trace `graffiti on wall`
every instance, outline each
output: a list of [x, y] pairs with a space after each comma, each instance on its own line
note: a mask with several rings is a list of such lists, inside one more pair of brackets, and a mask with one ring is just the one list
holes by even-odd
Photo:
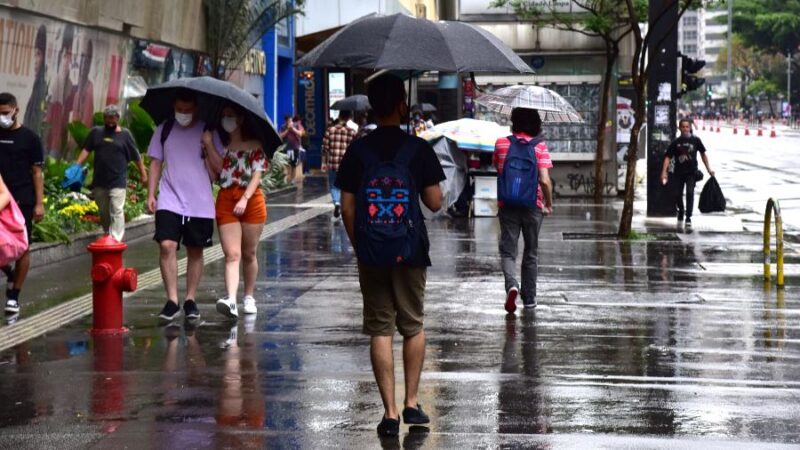
[[67, 123], [77, 120], [91, 126], [93, 113], [107, 104], [118, 103], [122, 89], [122, 81], [126, 70], [125, 57], [125, 39], [74, 25], [7, 10], [0, 8], [0, 91], [12, 93], [17, 99], [20, 110], [20, 117], [25, 125], [39, 133], [45, 146], [47, 153], [55, 157], [70, 157], [64, 153], [70, 146], [66, 129]]
[[[588, 172], [570, 172], [563, 175], [563, 178], [559, 177], [559, 179], [552, 177], [555, 193], [559, 195], [570, 196], [580, 195], [581, 196], [590, 196], [594, 194], [595, 184], [595, 177]], [[605, 175], [603, 186], [604, 195], [609, 195], [614, 193], [616, 188], [615, 184], [609, 181], [608, 172]]]

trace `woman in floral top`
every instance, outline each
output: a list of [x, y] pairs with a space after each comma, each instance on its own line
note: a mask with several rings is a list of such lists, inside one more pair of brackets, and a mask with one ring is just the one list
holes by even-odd
[[[257, 308], [253, 294], [258, 273], [257, 248], [267, 216], [265, 200], [260, 187], [262, 175], [268, 166], [268, 162], [260, 141], [256, 139], [245, 123], [245, 113], [236, 105], [226, 105], [222, 111], [221, 125], [224, 132], [219, 132], [226, 147], [218, 183], [221, 188], [216, 199], [216, 218], [222, 245], [226, 260], [225, 274], [226, 296], [218, 300], [216, 304], [217, 311], [231, 318], [238, 318], [236, 298], [239, 282], [240, 259], [244, 267], [244, 286], [243, 313], [248, 314], [256, 314]], [[212, 133], [205, 131], [203, 138], [203, 143], [213, 149]]]

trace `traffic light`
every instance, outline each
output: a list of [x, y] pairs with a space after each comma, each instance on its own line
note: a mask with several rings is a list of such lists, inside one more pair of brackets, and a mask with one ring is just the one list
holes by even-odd
[[704, 67], [706, 63], [704, 60], [694, 59], [685, 55], [679, 54], [681, 58], [681, 88], [678, 94], [679, 97], [689, 92], [700, 88], [705, 82], [704, 78], [694, 75]]

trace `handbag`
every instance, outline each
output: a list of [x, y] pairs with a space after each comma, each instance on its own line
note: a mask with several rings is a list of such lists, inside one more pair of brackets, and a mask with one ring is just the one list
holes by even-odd
[[694, 177], [696, 182], [703, 180], [704, 176], [703, 172], [701, 170], [697, 169], [695, 172]]
[[0, 212], [0, 267], [3, 267], [19, 259], [28, 250], [28, 239], [24, 216], [16, 203], [12, 198], [8, 205]]

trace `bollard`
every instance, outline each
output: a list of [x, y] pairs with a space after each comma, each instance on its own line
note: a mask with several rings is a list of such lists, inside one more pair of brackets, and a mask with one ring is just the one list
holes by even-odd
[[93, 285], [93, 323], [92, 334], [113, 334], [124, 333], [128, 331], [123, 325], [123, 315], [122, 292], [134, 292], [137, 287], [137, 273], [135, 269], [122, 267], [122, 254], [127, 247], [127, 245], [118, 241], [109, 235], [105, 235], [86, 247], [92, 255], [91, 277]]
[[776, 240], [776, 264], [777, 268], [776, 283], [778, 289], [782, 289], [784, 285], [783, 248], [783, 239], [782, 220], [778, 201], [770, 198], [767, 203], [764, 221], [764, 266], [764, 279], [765, 283], [769, 283], [771, 279], [771, 261], [770, 232], [771, 218], [774, 212], [775, 218]]

